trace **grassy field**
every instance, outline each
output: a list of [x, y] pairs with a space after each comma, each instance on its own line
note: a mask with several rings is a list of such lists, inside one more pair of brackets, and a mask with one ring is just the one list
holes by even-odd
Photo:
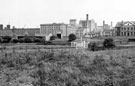
[[1, 55], [0, 58], [0, 86], [25, 86], [29, 84], [29, 86], [135, 86], [135, 48], [128, 49], [116, 50], [108, 50], [92, 52], [87, 50], [64, 49], [54, 49], [43, 51], [28, 52], [24, 52], [18, 53], [20, 52], [13, 53], [9, 53], [5, 55]]

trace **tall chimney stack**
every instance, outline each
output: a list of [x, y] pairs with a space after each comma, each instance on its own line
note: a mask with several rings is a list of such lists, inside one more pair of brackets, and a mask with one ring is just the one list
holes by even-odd
[[89, 15], [87, 13], [86, 15], [86, 21], [90, 20], [89, 19]]
[[103, 28], [104, 30], [105, 22], [105, 21], [103, 21]]
[[113, 27], [113, 22], [111, 22], [111, 27]]

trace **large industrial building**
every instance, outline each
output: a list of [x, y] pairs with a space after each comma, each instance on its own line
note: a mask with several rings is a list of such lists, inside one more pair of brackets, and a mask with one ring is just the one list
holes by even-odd
[[62, 38], [63, 36], [67, 36], [67, 24], [61, 23], [54, 23], [50, 24], [41, 24], [40, 27], [40, 34], [44, 34], [49, 35], [50, 34], [55, 35], [59, 38]]

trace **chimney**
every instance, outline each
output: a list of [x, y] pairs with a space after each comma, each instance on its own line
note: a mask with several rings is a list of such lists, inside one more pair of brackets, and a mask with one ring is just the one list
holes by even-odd
[[103, 21], [103, 28], [104, 30], [105, 22], [105, 21]]
[[87, 13], [86, 15], [86, 21], [90, 20], [89, 19], [89, 15]]
[[103, 27], [105, 25], [105, 21], [103, 21]]
[[113, 22], [111, 22], [111, 27], [113, 27]]
[[90, 15], [86, 14], [86, 26], [88, 29], [88, 24], [89, 16]]

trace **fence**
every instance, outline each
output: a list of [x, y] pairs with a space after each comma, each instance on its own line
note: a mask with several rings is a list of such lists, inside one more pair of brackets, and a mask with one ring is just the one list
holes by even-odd
[[15, 47], [11, 46], [13, 47], [4, 46], [0, 47], [0, 52], [3, 53], [10, 53], [23, 52], [36, 51], [40, 51], [38, 52], [46, 50], [51, 50], [54, 49], [52, 50], [56, 49], [54, 50], [61, 49], [72, 49], [72, 47], [68, 46], [59, 46], [51, 47], [43, 46], [45, 47], [40, 46], [42, 47], [38, 46], [33, 46], [33, 47], [26, 45], [28, 46]]

